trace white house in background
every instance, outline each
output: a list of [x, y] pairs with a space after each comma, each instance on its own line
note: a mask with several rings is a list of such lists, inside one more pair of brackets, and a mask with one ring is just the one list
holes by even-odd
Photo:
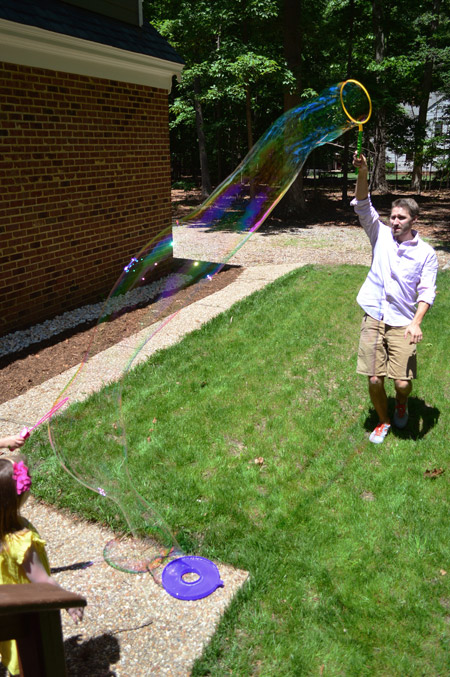
[[[446, 140], [445, 145], [440, 146], [443, 150], [447, 147], [447, 152], [450, 153], [450, 100], [443, 94], [434, 91], [430, 96], [427, 118], [427, 137], [430, 139], [437, 136], [445, 136]], [[396, 163], [398, 173], [411, 172], [413, 165], [413, 159], [412, 155], [397, 155], [392, 150], [388, 149], [386, 153], [386, 161]], [[409, 116], [413, 119], [418, 117], [418, 107], [409, 106], [404, 108], [408, 112]], [[433, 172], [437, 169], [434, 165], [423, 167], [423, 171]]]

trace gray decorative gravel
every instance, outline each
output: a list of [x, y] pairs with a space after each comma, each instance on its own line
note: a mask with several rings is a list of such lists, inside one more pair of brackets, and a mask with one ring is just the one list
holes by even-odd
[[[8, 334], [0, 338], [0, 357], [17, 352], [32, 345], [57, 336], [65, 331], [99, 319], [102, 313], [105, 301], [89, 304], [74, 310], [66, 312], [54, 318], [35, 325], [24, 330], [19, 330]], [[183, 287], [191, 280], [191, 276], [183, 275], [167, 276], [144, 287], [137, 288], [122, 295], [109, 300], [108, 305], [108, 311], [112, 312], [120, 310], [125, 307], [133, 307], [156, 298], [163, 289], [170, 289], [170, 284]]]

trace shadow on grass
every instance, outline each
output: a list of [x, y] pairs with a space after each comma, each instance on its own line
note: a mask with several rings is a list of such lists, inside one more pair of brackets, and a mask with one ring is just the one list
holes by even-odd
[[[408, 401], [409, 417], [407, 426], [401, 430], [392, 426], [391, 433], [393, 432], [398, 438], [416, 440], [421, 439], [437, 424], [440, 414], [440, 410], [435, 407], [426, 404], [424, 400], [414, 396], [411, 396]], [[378, 418], [375, 411], [372, 408], [365, 422], [365, 429], [371, 433], [378, 424]], [[389, 412], [393, 412], [395, 405], [395, 398], [389, 396], [388, 401]]]

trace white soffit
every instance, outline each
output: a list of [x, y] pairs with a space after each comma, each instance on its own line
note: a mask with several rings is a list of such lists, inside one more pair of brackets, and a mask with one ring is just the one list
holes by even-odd
[[179, 79], [184, 65], [147, 55], [137, 53], [27, 25], [0, 19], [0, 61], [41, 68], [149, 86], [170, 91], [174, 74]]

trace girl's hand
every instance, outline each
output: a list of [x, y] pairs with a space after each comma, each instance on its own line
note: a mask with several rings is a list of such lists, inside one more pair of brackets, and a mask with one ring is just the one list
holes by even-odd
[[20, 447], [25, 443], [25, 438], [20, 434], [16, 434], [18, 435], [0, 438], [0, 448], [7, 448], [12, 451]]
[[75, 624], [78, 624], [83, 618], [84, 612], [84, 608], [80, 607], [78, 608], [71, 608], [67, 609], [68, 613], [72, 619]]

